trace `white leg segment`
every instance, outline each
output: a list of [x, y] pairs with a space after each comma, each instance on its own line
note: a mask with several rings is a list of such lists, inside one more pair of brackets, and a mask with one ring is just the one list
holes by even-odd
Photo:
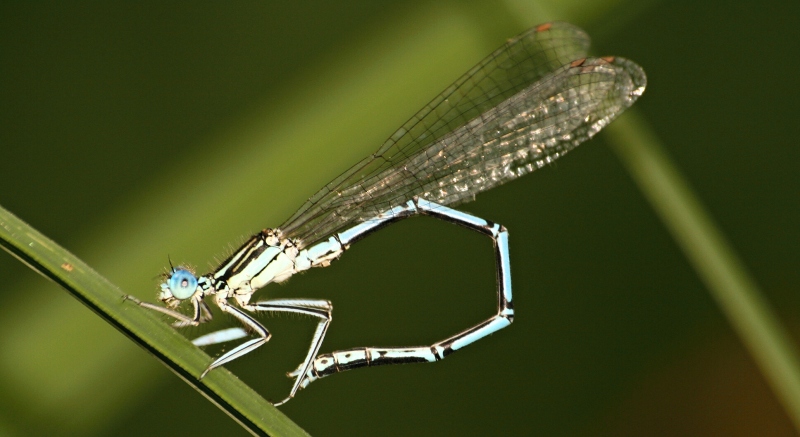
[[[249, 305], [245, 308], [251, 311], [272, 312], [285, 312], [308, 315], [320, 319], [311, 341], [309, 349], [305, 358], [298, 368], [298, 370], [302, 369], [298, 375], [303, 375], [307, 373], [311, 367], [312, 361], [318, 353], [328, 328], [332, 319], [332, 306], [330, 302], [325, 300], [297, 299], [275, 299], [266, 301], [254, 303]], [[274, 404], [281, 405], [294, 397], [302, 382], [303, 378], [298, 376], [288, 397]]]
[[141, 301], [135, 297], [130, 295], [126, 295], [123, 300], [129, 300], [144, 308], [156, 311], [174, 318], [178, 320], [172, 324], [175, 327], [196, 326], [199, 324], [211, 319], [210, 314], [206, 320], [203, 316], [202, 318], [201, 305], [206, 305], [197, 299], [191, 299], [194, 307], [194, 317], [189, 317], [179, 312], [169, 308], [163, 307], [146, 302]]
[[269, 341], [271, 335], [266, 328], [250, 316], [242, 311], [228, 304], [224, 297], [217, 295], [215, 299], [216, 305], [224, 312], [228, 313], [236, 318], [259, 337], [243, 343], [222, 355], [210, 364], [208, 368], [200, 375], [200, 380], [211, 370], [246, 354], [254, 350]]
[[213, 316], [206, 302], [200, 298], [193, 298], [192, 300], [194, 311], [194, 316], [190, 321], [180, 320], [172, 323], [172, 327], [181, 328], [188, 326], [195, 326], [212, 320]]
[[[307, 355], [298, 369], [303, 369], [302, 375], [308, 372], [313, 359], [317, 354], [332, 319], [332, 306], [330, 302], [325, 300], [301, 299], [276, 299], [244, 305], [243, 309], [253, 312], [282, 312], [309, 315], [320, 319], [310, 345]], [[200, 380], [211, 370], [247, 354], [269, 341], [271, 336], [267, 329], [249, 315], [227, 303], [224, 297], [218, 297], [215, 301], [222, 311], [232, 315], [259, 337], [248, 341], [234, 348], [213, 361], [200, 377]], [[214, 344], [245, 337], [247, 333], [243, 328], [232, 328], [211, 333], [195, 339], [193, 343], [199, 346]], [[288, 397], [274, 405], [280, 405], [292, 398], [296, 393], [300, 386], [302, 379], [298, 377]]]
[[[312, 365], [304, 371], [302, 366], [288, 376], [297, 377], [301, 388], [322, 377], [343, 371], [363, 367], [418, 362], [434, 362], [442, 359], [454, 352], [511, 324], [514, 318], [508, 245], [508, 232], [504, 227], [456, 210], [421, 199], [415, 199], [383, 215], [374, 221], [365, 222], [373, 225], [361, 224], [338, 235], [339, 240], [345, 245], [362, 238], [385, 221], [401, 219], [416, 214], [428, 215], [457, 224], [489, 236], [493, 241], [495, 247], [498, 308], [496, 315], [451, 337], [429, 346], [398, 348], [381, 348], [367, 347], [338, 351], [317, 356]], [[300, 375], [305, 375], [301, 382]]]
[[236, 340], [247, 337], [247, 333], [242, 327], [236, 327], [234, 328], [229, 328], [213, 332], [194, 339], [192, 342], [195, 346], [201, 347]]

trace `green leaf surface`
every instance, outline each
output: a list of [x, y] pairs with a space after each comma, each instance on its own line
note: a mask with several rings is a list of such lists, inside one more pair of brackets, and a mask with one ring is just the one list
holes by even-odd
[[209, 373], [203, 380], [197, 379], [212, 359], [157, 316], [126, 299], [122, 291], [74, 255], [34, 229], [0, 206], [0, 245], [11, 254], [46, 278], [58, 284], [109, 323], [157, 358], [188, 384], [202, 394], [254, 435], [289, 436], [308, 434], [249, 387], [228, 371], [221, 368]]

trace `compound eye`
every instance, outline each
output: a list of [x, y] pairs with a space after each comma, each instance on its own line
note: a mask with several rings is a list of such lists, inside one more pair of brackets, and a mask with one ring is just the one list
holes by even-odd
[[175, 269], [169, 279], [168, 284], [170, 291], [175, 298], [182, 300], [191, 297], [196, 291], [198, 283], [197, 279], [190, 271], [183, 269]]

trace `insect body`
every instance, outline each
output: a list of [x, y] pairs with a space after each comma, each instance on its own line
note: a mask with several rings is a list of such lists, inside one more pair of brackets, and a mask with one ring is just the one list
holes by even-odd
[[[253, 236], [211, 273], [197, 277], [185, 267], [172, 268], [161, 288], [160, 299], [167, 307], [136, 301], [142, 306], [176, 317], [175, 326], [197, 325], [212, 318], [205, 297], [211, 297], [220, 310], [233, 316], [245, 327], [219, 331], [193, 340], [199, 346], [244, 338], [249, 331], [255, 336], [220, 356], [202, 374], [253, 351], [271, 338], [268, 330], [248, 313], [261, 312], [306, 314], [319, 320], [307, 354], [297, 369], [288, 375], [296, 380], [285, 402], [313, 381], [331, 374], [360, 367], [415, 362], [434, 362], [510, 324], [514, 319], [507, 230], [502, 226], [449, 207], [473, 199], [476, 194], [547, 165], [598, 132], [639, 97], [647, 86], [641, 67], [623, 58], [586, 58], [589, 37], [580, 29], [565, 23], [547, 23], [516, 36], [460, 78], [392, 135], [382, 147], [322, 188], [279, 228], [265, 230]], [[418, 347], [388, 348], [365, 347], [319, 355], [319, 350], [331, 320], [332, 305], [328, 300], [276, 299], [250, 303], [253, 292], [273, 282], [282, 282], [298, 272], [329, 265], [358, 240], [387, 225], [420, 214], [451, 222], [490, 237], [496, 253], [497, 313], [488, 319], [435, 344]], [[193, 315], [184, 315], [174, 308], [186, 299], [193, 304]]]

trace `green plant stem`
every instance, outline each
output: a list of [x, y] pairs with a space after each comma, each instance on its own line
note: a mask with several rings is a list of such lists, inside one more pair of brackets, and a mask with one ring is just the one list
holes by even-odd
[[798, 431], [800, 431], [800, 361], [792, 342], [744, 266], [682, 176], [663, 150], [656, 137], [635, 111], [629, 111], [605, 129], [610, 144], [686, 255], [754, 359]]
[[210, 373], [202, 380], [197, 379], [211, 361], [210, 357], [192, 344], [156, 315], [125, 299], [121, 291], [75, 256], [34, 229], [0, 206], [0, 246], [46, 278], [58, 284], [116, 328], [157, 358], [186, 382], [193, 387], [254, 435], [289, 436], [308, 435], [302, 429], [227, 370], [220, 368]]

